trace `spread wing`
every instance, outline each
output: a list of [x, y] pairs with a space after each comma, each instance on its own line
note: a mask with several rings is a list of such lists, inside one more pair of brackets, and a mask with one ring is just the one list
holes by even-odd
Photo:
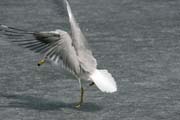
[[[20, 31], [20, 29], [4, 26], [1, 25], [1, 30], [4, 32], [2, 33], [12, 39], [11, 41], [16, 43], [19, 45], [34, 51], [37, 52], [42, 53], [46, 56], [44, 57], [47, 58], [55, 62], [55, 63], [59, 63], [61, 59], [63, 62], [65, 67], [71, 72], [77, 75], [80, 71], [79, 62], [76, 53], [75, 49], [72, 44], [72, 40], [70, 36], [67, 32], [60, 30], [53, 31], [47, 32], [32, 32]], [[34, 36], [32, 37], [35, 39], [23, 40], [25, 39], [21, 39], [28, 35]]]
[[81, 63], [81, 65], [86, 71], [90, 72], [94, 71], [95, 67], [96, 69], [97, 64], [96, 59], [93, 57], [92, 52], [89, 47], [88, 44], [88, 43], [79, 26], [73, 14], [70, 6], [68, 1], [66, 0], [64, 0], [66, 5], [67, 10], [69, 18], [69, 23], [70, 21], [72, 35], [73, 43], [74, 46], [78, 55], [79, 59]]
[[53, 32], [53, 33], [46, 32], [36, 33], [35, 36], [37, 40], [41, 41], [45, 41], [47, 43], [45, 44], [50, 44], [50, 46], [46, 53], [45, 54], [46, 57], [52, 60], [56, 63], [58, 63], [60, 59], [61, 60], [62, 60], [66, 68], [73, 73], [77, 74], [76, 75], [80, 73], [80, 68], [78, 58], [76, 54], [76, 53], [75, 49], [72, 44], [72, 40], [70, 36], [67, 32], [60, 30], [58, 34]]

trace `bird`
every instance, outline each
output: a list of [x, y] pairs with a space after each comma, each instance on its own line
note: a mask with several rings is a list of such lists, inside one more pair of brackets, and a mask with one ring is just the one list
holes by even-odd
[[115, 80], [109, 71], [105, 69], [98, 69], [97, 66], [97, 62], [88, 44], [87, 40], [73, 14], [69, 3], [68, 0], [64, 0], [64, 4], [67, 12], [71, 32], [69, 33], [63, 30], [59, 29], [57, 29], [53, 31], [40, 31], [33, 32], [13, 27], [10, 27], [3, 24], [0, 24], [0, 31], [4, 33], [2, 34], [11, 37], [20, 37], [24, 35], [32, 35], [34, 39], [22, 39], [15, 40], [11, 41], [14, 42], [19, 45], [39, 53], [43, 55], [42, 59], [37, 63], [38, 67], [45, 63], [49, 60], [56, 64], [60, 64], [61, 61], [63, 64], [63, 69], [68, 70], [66, 71], [70, 73], [79, 81], [80, 91], [80, 98], [79, 102], [75, 106], [76, 108], [80, 108], [84, 101], [84, 88], [82, 84], [82, 81], [90, 81], [89, 87], [90, 86], [96, 85], [99, 90], [103, 92], [109, 93], [113, 93], [117, 91], [117, 85]]

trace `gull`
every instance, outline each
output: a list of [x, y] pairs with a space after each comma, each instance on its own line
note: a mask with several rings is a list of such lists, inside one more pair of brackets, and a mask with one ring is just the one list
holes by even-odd
[[111, 74], [105, 69], [98, 69], [97, 66], [97, 62], [95, 58], [92, 53], [91, 49], [89, 48], [87, 40], [81, 30], [72, 12], [69, 2], [66, 0], [64, 0], [66, 10], [67, 10], [69, 21], [70, 26], [71, 30], [71, 34], [63, 30], [59, 29], [52, 31], [31, 32], [17, 28], [11, 27], [1, 24], [0, 25], [1, 31], [3, 31], [5, 36], [14, 37], [20, 37], [24, 35], [31, 35], [35, 38], [34, 39], [24, 40], [21, 39], [13, 41], [24, 47], [39, 53], [43, 54], [43, 58], [38, 62], [38, 66], [40, 66], [45, 63], [49, 60], [54, 62], [56, 64], [60, 64], [60, 62], [62, 62], [64, 67], [63, 68], [67, 70], [69, 72], [79, 81], [80, 91], [80, 100], [76, 106], [76, 108], [80, 108], [83, 102], [84, 89], [82, 84], [82, 80], [90, 81], [91, 82], [90, 86], [94, 85], [95, 84], [100, 91], [108, 93], [112, 93], [117, 91], [117, 86], [115, 81]]

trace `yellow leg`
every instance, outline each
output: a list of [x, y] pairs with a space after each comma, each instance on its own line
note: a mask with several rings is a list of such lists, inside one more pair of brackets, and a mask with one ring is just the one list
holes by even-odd
[[81, 89], [80, 102], [74, 107], [79, 108], [80, 108], [83, 102], [83, 100], [84, 90], [82, 86]]
[[45, 63], [45, 59], [43, 59], [39, 61], [37, 65], [40, 66]]

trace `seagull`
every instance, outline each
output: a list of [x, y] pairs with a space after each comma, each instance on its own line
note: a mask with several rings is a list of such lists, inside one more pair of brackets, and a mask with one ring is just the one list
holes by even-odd
[[31, 35], [35, 38], [33, 39], [26, 40], [18, 39], [11, 42], [15, 42], [24, 47], [39, 53], [43, 54], [43, 58], [39, 61], [37, 65], [40, 66], [48, 61], [52, 61], [53, 63], [58, 64], [63, 63], [63, 68], [73, 75], [79, 82], [80, 90], [80, 100], [76, 106], [74, 107], [79, 108], [80, 108], [83, 102], [84, 89], [82, 84], [82, 80], [90, 81], [90, 86], [96, 85], [99, 90], [103, 92], [110, 93], [116, 92], [117, 90], [117, 86], [115, 81], [111, 74], [105, 69], [98, 69], [97, 66], [97, 62], [95, 58], [92, 53], [91, 49], [89, 48], [87, 40], [81, 30], [72, 12], [69, 2], [66, 0], [64, 0], [66, 10], [67, 10], [69, 21], [70, 26], [71, 30], [71, 34], [63, 30], [59, 29], [52, 31], [31, 32], [17, 28], [11, 27], [1, 24], [0, 25], [1, 31], [3, 31], [4, 35], [8, 36], [9, 37], [20, 37], [24, 35]]

